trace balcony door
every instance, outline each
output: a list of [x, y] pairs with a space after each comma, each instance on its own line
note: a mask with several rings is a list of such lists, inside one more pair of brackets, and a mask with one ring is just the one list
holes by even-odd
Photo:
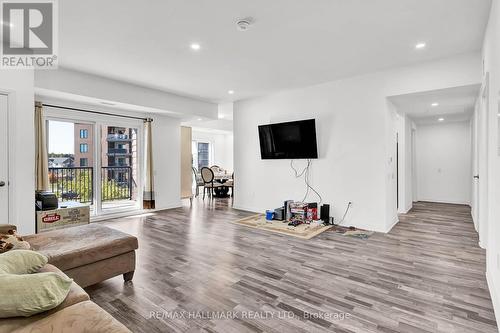
[[141, 181], [140, 144], [142, 140], [138, 139], [142, 132], [138, 122], [113, 122], [105, 118], [101, 120], [92, 122], [49, 116], [47, 120], [49, 177], [50, 190], [56, 194], [60, 201], [77, 201], [91, 206], [92, 215], [97, 216], [107, 214], [140, 209], [142, 201]]
[[101, 156], [100, 160], [101, 208], [103, 212], [120, 210], [130, 208], [136, 208], [140, 207], [139, 173], [138, 128], [129, 126], [114, 124], [103, 124], [101, 127]]

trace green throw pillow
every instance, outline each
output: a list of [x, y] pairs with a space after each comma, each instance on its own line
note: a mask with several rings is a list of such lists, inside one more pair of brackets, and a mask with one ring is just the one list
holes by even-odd
[[35, 273], [46, 264], [48, 260], [47, 257], [37, 252], [29, 250], [14, 250], [0, 254], [0, 274], [4, 273], [11, 274], [24, 274]]
[[19, 275], [15, 274], [0, 274], [0, 313], [0, 318], [17, 317], [21, 316], [28, 317], [54, 308], [64, 301], [70, 289], [73, 280], [53, 272], [46, 273], [26, 274]]

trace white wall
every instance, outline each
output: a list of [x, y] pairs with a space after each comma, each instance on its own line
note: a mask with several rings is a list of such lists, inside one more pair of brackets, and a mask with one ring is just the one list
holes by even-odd
[[472, 176], [471, 163], [471, 143], [470, 122], [453, 122], [428, 125], [417, 125], [416, 136], [416, 154], [418, 201], [425, 201], [464, 204], [471, 204], [471, 180]]
[[110, 79], [99, 76], [67, 69], [63, 68], [56, 70], [44, 70], [36, 71], [35, 76], [35, 81], [37, 92], [47, 95], [52, 92], [56, 92], [60, 96], [64, 94], [72, 94], [76, 96], [82, 96], [100, 100], [117, 102], [129, 105], [148, 108], [170, 113], [179, 116], [200, 116], [215, 119], [217, 119], [218, 109], [217, 104], [182, 96], [167, 92]]
[[34, 137], [34, 75], [32, 70], [1, 70], [0, 79], [0, 91], [9, 94], [9, 145], [10, 149], [9, 154], [9, 202], [10, 207], [9, 216], [10, 222], [17, 225], [20, 234], [27, 234], [34, 233], [35, 226], [34, 217], [34, 194], [35, 184], [34, 177], [35, 160]]
[[233, 171], [233, 134], [228, 132], [229, 133], [216, 133], [199, 129], [193, 128], [192, 135], [192, 140], [197, 141], [207, 142], [211, 143], [212, 147], [213, 157], [213, 164], [221, 167], [229, 171]]
[[[394, 138], [386, 132], [396, 126], [388, 111], [387, 96], [480, 83], [480, 59], [478, 54], [470, 54], [453, 58], [346, 79], [258, 98], [240, 101], [234, 104], [234, 139], [235, 171], [238, 181], [235, 187], [234, 205], [238, 208], [254, 211], [263, 211], [268, 208], [277, 207], [286, 199], [301, 200], [305, 190], [303, 181], [294, 179], [287, 160], [260, 160], [257, 125], [316, 117], [319, 158], [313, 162], [311, 182], [323, 196], [325, 202], [332, 204], [332, 215], [339, 219], [349, 201], [353, 201], [353, 207], [344, 224], [386, 232], [398, 215], [395, 206], [387, 204], [389, 191], [395, 191], [392, 179], [393, 165], [388, 164], [394, 153], [389, 147], [394, 146]], [[317, 200], [312, 196], [307, 200]]]
[[487, 197], [481, 196], [479, 200], [488, 200], [487, 222], [488, 238], [486, 251], [487, 259], [487, 273], [488, 281], [497, 319], [500, 318], [500, 211], [500, 158], [497, 145], [499, 133], [498, 122], [499, 103], [500, 83], [500, 4], [498, 0], [493, 0], [490, 16], [483, 47], [484, 72], [489, 73], [490, 79], [488, 105], [489, 103], [488, 128], [488, 156], [487, 160], [488, 166], [488, 193]]
[[166, 209], [181, 206], [180, 196], [181, 176], [180, 127], [180, 120], [164, 116], [154, 115], [149, 115], [153, 120], [152, 126], [153, 140], [153, 162], [154, 172], [155, 198], [156, 209]]

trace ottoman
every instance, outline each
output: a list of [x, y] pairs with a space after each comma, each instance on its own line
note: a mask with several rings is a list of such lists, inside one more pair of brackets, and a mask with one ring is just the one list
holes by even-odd
[[86, 225], [60, 229], [22, 237], [31, 244], [32, 249], [46, 255], [49, 263], [57, 267], [82, 287], [86, 287], [115, 276], [123, 274], [124, 280], [128, 281], [132, 280], [135, 268], [135, 251], [138, 247], [138, 242], [136, 237], [130, 235], [111, 228], [94, 223]]

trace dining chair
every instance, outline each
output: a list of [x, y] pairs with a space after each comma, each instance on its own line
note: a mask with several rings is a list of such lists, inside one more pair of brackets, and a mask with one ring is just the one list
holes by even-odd
[[196, 197], [198, 197], [199, 193], [199, 187], [203, 187], [204, 186], [204, 182], [201, 176], [198, 172], [196, 168], [194, 167], [192, 167], [192, 169], [194, 177], [196, 184]]
[[203, 180], [204, 184], [203, 195], [203, 199], [205, 199], [205, 194], [208, 190], [209, 191], [210, 197], [213, 198], [213, 192], [214, 188], [216, 188], [222, 186], [222, 184], [215, 182], [214, 184], [215, 176], [213, 170], [207, 167], [203, 167], [201, 170], [201, 176]]
[[231, 188], [231, 196], [233, 196], [234, 192], [234, 171], [231, 176], [231, 179], [227, 180], [224, 184], [226, 186], [230, 188]]
[[209, 168], [215, 173], [219, 173], [223, 171], [223, 169], [217, 165], [213, 165]]

